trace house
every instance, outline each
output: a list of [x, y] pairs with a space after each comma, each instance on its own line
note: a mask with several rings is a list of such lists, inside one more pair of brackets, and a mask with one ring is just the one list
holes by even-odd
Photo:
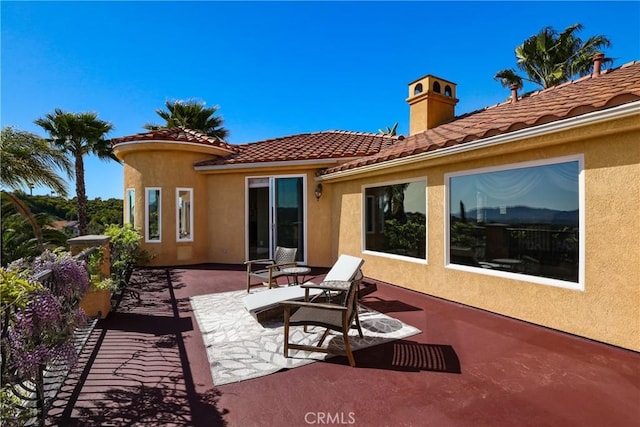
[[79, 221], [74, 221], [61, 220], [57, 221], [53, 221], [49, 226], [45, 225], [45, 228], [52, 228], [59, 231], [66, 231], [73, 236], [78, 236], [80, 232], [79, 229]]
[[270, 253], [276, 244], [298, 247], [298, 262], [313, 266], [330, 266], [340, 253], [364, 257], [364, 273], [369, 277], [442, 298], [640, 352], [640, 61], [601, 72], [597, 58], [592, 75], [522, 97], [513, 93], [510, 101], [456, 117], [457, 84], [429, 74], [409, 84], [410, 135], [402, 137], [340, 131], [300, 134], [235, 146], [187, 129], [165, 129], [113, 139], [114, 152], [124, 162], [125, 220], [144, 230], [146, 248], [156, 254], [155, 264], [237, 263]]

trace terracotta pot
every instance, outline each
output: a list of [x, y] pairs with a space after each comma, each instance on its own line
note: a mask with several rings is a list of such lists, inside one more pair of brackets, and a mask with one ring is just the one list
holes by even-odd
[[111, 290], [96, 290], [90, 287], [90, 289], [80, 302], [80, 306], [85, 312], [88, 317], [99, 317], [102, 319], [106, 318], [111, 308]]

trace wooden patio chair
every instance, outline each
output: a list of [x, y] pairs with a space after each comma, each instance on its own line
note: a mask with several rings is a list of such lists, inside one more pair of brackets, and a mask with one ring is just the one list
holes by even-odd
[[[318, 284], [308, 283], [300, 286], [307, 289], [321, 289], [325, 292], [312, 300], [298, 301], [285, 301], [281, 303], [284, 307], [284, 356], [289, 358], [289, 349], [345, 355], [348, 359], [351, 366], [355, 366], [355, 360], [352, 352], [348, 334], [352, 326], [356, 327], [362, 339], [363, 335], [358, 316], [357, 293], [359, 284], [355, 281], [325, 281]], [[307, 326], [314, 326], [326, 328], [317, 345], [305, 345], [290, 342], [289, 330], [291, 326], [304, 326], [304, 331], [307, 332]], [[326, 347], [321, 346], [332, 330], [341, 333], [344, 341], [344, 351], [334, 348], [330, 345]]]
[[265, 259], [249, 260], [244, 263], [247, 267], [247, 291], [249, 294], [253, 278], [261, 283], [266, 284], [270, 289], [273, 285], [277, 285], [277, 279], [285, 274], [281, 270], [288, 267], [296, 267], [296, 262], [297, 248], [289, 248], [277, 246], [275, 251], [273, 259]]
[[[243, 302], [246, 309], [259, 321], [278, 315], [282, 315], [283, 309], [280, 305], [281, 301], [298, 300], [306, 300], [324, 292], [320, 289], [312, 289], [306, 285], [313, 285], [313, 282], [308, 282], [298, 286], [280, 287], [250, 294], [243, 298]], [[324, 281], [348, 281], [356, 280], [358, 284], [362, 282], [362, 273], [360, 268], [364, 262], [363, 259], [343, 254], [342, 253], [336, 262], [325, 276]]]

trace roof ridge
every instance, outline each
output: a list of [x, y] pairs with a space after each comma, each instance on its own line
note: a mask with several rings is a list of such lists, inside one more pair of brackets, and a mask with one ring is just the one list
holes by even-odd
[[269, 138], [262, 140], [243, 143], [235, 145], [244, 147], [259, 144], [269, 143], [275, 141], [281, 141], [292, 138], [298, 138], [304, 136], [318, 136], [331, 134], [346, 135], [360, 136], [383, 137], [397, 139], [403, 137], [402, 135], [390, 136], [372, 132], [371, 132], [340, 130], [335, 129], [333, 130], [316, 131], [310, 132], [305, 132]]
[[357, 136], [365, 136], [381, 138], [389, 138], [399, 140], [403, 140], [406, 136], [401, 134], [391, 135], [383, 134], [376, 132], [354, 131], [343, 131], [337, 130], [335, 131], [329, 131], [331, 132]]
[[[555, 85], [547, 88], [538, 89], [538, 90], [528, 93], [526, 97], [537, 96], [543, 93], [574, 84], [579, 82], [586, 81], [594, 79], [593, 73], [575, 78]], [[619, 66], [606, 69], [601, 71], [600, 76], [604, 75], [609, 74], [619, 69], [628, 67], [640, 62], [636, 60], [623, 64]], [[509, 103], [510, 101], [506, 102]]]
[[203, 132], [182, 126], [178, 126], [172, 129], [179, 129], [196, 137], [205, 138], [209, 139], [210, 138], [222, 143], [229, 144], [229, 143], [222, 139], [216, 136], [209, 135]]
[[[520, 100], [540, 95], [580, 82], [594, 79], [593, 74], [586, 74], [588, 75], [578, 77], [547, 88], [544, 88], [529, 92], [518, 98]], [[512, 103], [510, 99], [493, 104], [487, 106], [455, 117], [452, 121], [490, 109]], [[606, 75], [617, 70], [629, 67], [640, 63], [640, 60], [634, 60], [615, 67], [602, 70], [600, 76]]]
[[156, 129], [151, 129], [144, 132], [139, 132], [133, 135], [121, 137], [112, 138], [111, 141], [112, 146], [126, 142], [136, 141], [147, 142], [156, 140], [165, 141], [187, 143], [193, 143], [211, 146], [216, 146], [227, 149], [231, 151], [236, 151], [235, 147], [231, 144], [216, 136], [211, 136], [199, 131], [187, 128], [183, 126], [175, 126], [170, 128], [164, 127], [160, 127]]
[[322, 133], [336, 133], [354, 135], [360, 135], [379, 136], [390, 136], [388, 135], [384, 135], [379, 133], [362, 131], [337, 130], [327, 130], [329, 131], [319, 132]]

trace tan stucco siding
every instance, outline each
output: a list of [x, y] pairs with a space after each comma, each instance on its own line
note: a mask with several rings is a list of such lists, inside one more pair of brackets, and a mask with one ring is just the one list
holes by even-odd
[[[346, 254], [356, 256], [360, 255], [362, 247], [361, 243], [362, 233], [362, 201], [361, 186], [359, 181], [352, 181], [350, 182], [331, 185], [332, 189], [333, 201], [332, 212], [333, 232], [331, 239], [334, 243], [332, 248], [333, 256], [336, 260], [340, 254]], [[325, 188], [330, 186], [325, 184]]]
[[[314, 195], [316, 166], [235, 170], [195, 171], [193, 163], [208, 156], [188, 149], [166, 150], [167, 145], [139, 144], [120, 153], [124, 160], [124, 190], [134, 188], [136, 192], [135, 225], [144, 231], [145, 187], [162, 188], [162, 243], [143, 243], [146, 249], [155, 254], [154, 265], [184, 265], [205, 262], [241, 264], [246, 258], [246, 177], [306, 175], [306, 234], [307, 264], [313, 266], [331, 266], [340, 254], [360, 255], [366, 260], [363, 269], [367, 276], [421, 292], [640, 352], [640, 121], [637, 116], [603, 122], [443, 156], [423, 158], [391, 168], [362, 168], [363, 173], [324, 178], [322, 197], [317, 201]], [[446, 267], [446, 197], [445, 174], [483, 168], [560, 158], [579, 155], [583, 160], [584, 274], [583, 289], [569, 289], [528, 281], [526, 276], [518, 277]], [[363, 251], [363, 186], [381, 185], [406, 180], [426, 180], [427, 214], [427, 260], [413, 261]], [[194, 188], [194, 242], [176, 242], [176, 187]]]
[[[152, 265], [185, 265], [206, 262], [208, 243], [206, 239], [208, 227], [206, 212], [203, 208], [206, 204], [206, 182], [204, 178], [193, 171], [193, 162], [203, 159], [203, 154], [180, 151], [163, 151], [150, 149], [127, 153], [125, 159], [123, 192], [132, 187], [135, 191], [135, 226], [141, 230], [144, 236], [145, 228], [145, 188], [157, 187], [161, 189], [161, 211], [162, 229], [160, 242], [145, 242], [143, 237], [142, 246], [153, 255]], [[180, 188], [193, 188], [193, 242], [177, 241], [176, 216], [176, 190]]]
[[308, 225], [307, 232], [308, 248], [307, 252], [308, 264], [312, 266], [329, 267], [337, 260], [332, 237], [332, 186], [328, 185], [323, 185], [322, 196], [317, 201], [315, 195], [315, 190], [317, 183], [313, 178], [316, 170], [310, 170], [307, 176], [307, 199], [308, 203], [307, 216], [307, 221]]
[[588, 336], [589, 329], [597, 327], [599, 335], [610, 339], [612, 343], [640, 350], [640, 140], [637, 134], [628, 134], [600, 139], [588, 145], [585, 157], [586, 181], [586, 272], [585, 295], [588, 307], [584, 314], [586, 321], [575, 324], [577, 334]]
[[306, 218], [307, 248], [307, 264], [313, 266], [330, 266], [333, 262], [330, 237], [331, 223], [330, 209], [331, 205], [330, 186], [326, 186], [320, 199], [316, 200], [314, 193], [317, 184], [314, 178], [316, 169], [273, 169], [264, 171], [229, 173], [214, 173], [206, 174], [207, 186], [207, 217], [210, 225], [208, 237], [209, 243], [208, 261], [216, 263], [242, 263], [247, 259], [246, 214], [247, 195], [246, 190], [246, 177], [256, 177], [306, 175], [306, 192], [307, 214]]
[[[332, 183], [336, 253], [362, 254], [365, 259], [364, 272], [368, 276], [428, 294], [630, 349], [640, 350], [640, 151], [637, 116], [634, 124], [627, 119], [601, 126], [593, 126], [460, 154], [412, 165], [415, 169], [405, 167], [362, 179], [354, 179]], [[445, 267], [446, 254], [445, 241], [445, 174], [480, 168], [513, 164], [575, 155], [584, 155], [585, 278], [583, 290], [576, 290], [491, 275]], [[362, 252], [362, 185], [382, 185], [388, 182], [425, 177], [427, 182], [427, 263], [413, 262]]]
[[245, 180], [243, 175], [233, 174], [225, 175], [207, 175], [207, 220], [210, 225], [207, 239], [209, 243], [208, 254], [208, 261], [218, 263], [242, 263], [245, 259]]

